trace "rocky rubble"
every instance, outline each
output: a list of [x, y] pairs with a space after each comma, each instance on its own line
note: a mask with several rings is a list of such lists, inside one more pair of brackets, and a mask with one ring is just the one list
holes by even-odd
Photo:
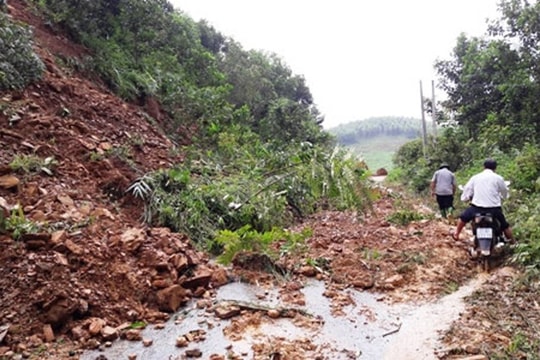
[[[227, 282], [231, 276], [265, 286], [278, 288], [282, 302], [296, 307], [305, 304], [301, 291], [306, 277], [315, 277], [326, 282], [325, 296], [332, 300], [332, 311], [337, 317], [353, 301], [343, 290], [351, 287], [384, 293], [384, 301], [421, 301], [440, 297], [476, 275], [475, 265], [466, 257], [466, 245], [454, 242], [449, 235], [452, 224], [433, 217], [432, 212], [418, 201], [408, 201], [382, 189], [368, 214], [325, 212], [316, 214], [290, 230], [299, 231], [307, 227], [314, 231], [304, 252], [286, 252], [276, 263], [259, 254], [242, 254], [236, 258], [232, 269], [221, 268], [194, 247], [186, 236], [163, 228], [143, 226], [140, 221], [141, 204], [125, 192], [133, 180], [150, 171], [168, 167], [183, 160], [180, 152], [155, 124], [164, 116], [155, 100], [133, 105], [120, 100], [97, 81], [91, 81], [70, 68], [62, 66], [62, 60], [82, 58], [88, 51], [72, 43], [60, 33], [53, 32], [28, 6], [24, 0], [10, 0], [8, 10], [12, 17], [33, 26], [37, 52], [47, 66], [43, 80], [22, 91], [0, 93], [0, 223], [14, 213], [21, 233], [0, 231], [0, 358], [73, 359], [82, 349], [104, 346], [119, 338], [141, 341], [151, 347], [153, 339], [142, 339], [139, 328], [151, 323], [158, 327], [189, 300], [195, 298], [210, 308], [213, 289]], [[468, 335], [480, 322], [484, 336], [496, 322], [486, 313], [480, 318], [464, 314], [455, 331], [445, 337], [457, 350], [441, 356], [451, 358], [457, 353], [481, 356], [476, 351], [484, 338], [480, 335], [472, 340]], [[257, 344], [256, 354], [299, 358], [313, 350], [311, 342], [292, 343], [285, 339], [277, 339], [271, 344]], [[231, 336], [241, 334], [243, 327], [266, 320], [259, 310], [240, 311]], [[425, 219], [400, 226], [387, 221], [390, 215], [400, 209], [412, 210], [425, 215]], [[520, 302], [518, 315], [536, 319], [539, 307], [534, 301]], [[511, 336], [506, 329], [503, 337], [488, 339], [493, 346], [508, 346]], [[488, 288], [495, 296], [511, 285], [495, 283]], [[179, 334], [180, 344], [191, 341], [192, 335]], [[503, 318], [508, 305], [501, 305], [497, 318]], [[518, 301], [523, 294], [512, 294], [511, 301]], [[16, 159], [21, 166], [15, 170], [10, 166]], [[270, 319], [282, 314], [265, 312]], [[274, 273], [263, 271], [270, 266]]]
[[[132, 181], [147, 172], [181, 162], [183, 157], [172, 151], [174, 144], [151, 122], [146, 108], [124, 102], [113, 95], [98, 83], [90, 81], [72, 70], [58, 65], [57, 59], [78, 58], [86, 53], [85, 49], [71, 43], [60, 34], [54, 32], [39, 19], [24, 1], [9, 1], [9, 12], [11, 16], [32, 26], [36, 37], [36, 50], [46, 65], [44, 79], [22, 91], [0, 93], [0, 221], [4, 221], [13, 213], [18, 223], [12, 226], [22, 234], [13, 231], [0, 233], [0, 327], [0, 356], [11, 351], [29, 355], [37, 348], [66, 339], [75, 340], [80, 348], [121, 337], [132, 322], [161, 322], [192, 297], [202, 296], [206, 291], [227, 281], [226, 270], [210, 263], [208, 257], [194, 248], [187, 237], [164, 228], [144, 227], [140, 221], [140, 203], [125, 192]], [[10, 166], [18, 160], [19, 167]]]

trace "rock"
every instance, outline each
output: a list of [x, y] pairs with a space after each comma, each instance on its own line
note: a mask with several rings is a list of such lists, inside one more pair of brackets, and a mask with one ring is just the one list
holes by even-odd
[[267, 315], [271, 318], [275, 319], [280, 317], [280, 312], [278, 310], [274, 309], [271, 309], [267, 311]]
[[131, 329], [127, 331], [126, 330], [125, 336], [126, 340], [133, 341], [138, 341], [142, 340], [141, 330], [137, 329]]
[[74, 243], [72, 240], [68, 239], [64, 242], [65, 247], [72, 253], [76, 255], [82, 255], [84, 251], [83, 247], [80, 246]]
[[307, 265], [303, 266], [298, 270], [300, 274], [301, 274], [308, 277], [314, 277], [317, 273], [316, 269], [312, 266]]
[[42, 248], [46, 246], [50, 241], [50, 234], [44, 233], [33, 233], [29, 234], [22, 234], [19, 239], [19, 240], [23, 242], [28, 250], [37, 250]]
[[364, 289], [368, 289], [373, 287], [375, 283], [375, 280], [371, 274], [362, 274], [362, 276], [358, 276], [354, 278], [351, 282], [351, 285], [355, 287], [356, 288]]
[[143, 339], [143, 341], [142, 342], [144, 347], [148, 347], [152, 345], [153, 344], [153, 340], [151, 339]]
[[75, 340], [79, 340], [82, 339], [87, 338], [89, 334], [88, 332], [84, 330], [82, 326], [77, 326], [71, 329], [71, 331], [72, 335]]
[[219, 287], [224, 285], [228, 283], [229, 281], [229, 277], [227, 272], [226, 269], [222, 268], [218, 268], [212, 272], [210, 283], [211, 283], [213, 287]]
[[33, 241], [43, 241], [44, 243], [48, 243], [51, 239], [51, 235], [47, 233], [30, 233], [26, 234], [22, 234], [19, 239], [19, 240], [24, 242]]
[[207, 272], [203, 272], [199, 274], [194, 276], [189, 279], [185, 280], [182, 284], [184, 288], [196, 290], [199, 287], [208, 287], [209, 284], [212, 276], [211, 273]]
[[66, 234], [65, 230], [58, 230], [60, 231], [56, 231], [51, 234], [51, 238], [50, 240], [53, 245], [56, 245], [60, 243], [65, 239], [66, 235]]
[[107, 341], [111, 341], [117, 339], [119, 335], [117, 329], [113, 327], [109, 326], [104, 326], [101, 330], [100, 332], [103, 339]]
[[103, 328], [106, 324], [106, 321], [100, 318], [95, 318], [93, 319], [92, 319], [88, 328], [89, 333], [93, 336], [94, 336], [100, 333]]
[[209, 360], [225, 360], [225, 356], [217, 354], [211, 354]]
[[189, 262], [187, 257], [182, 254], [178, 253], [171, 256], [169, 261], [179, 273], [185, 270], [189, 266]]
[[87, 342], [86, 340], [85, 346], [89, 349], [96, 349], [101, 345], [99, 341], [95, 338], [91, 338], [90, 340], [89, 338]]
[[390, 288], [394, 288], [399, 286], [403, 284], [404, 283], [404, 279], [402, 275], [398, 274], [396, 274], [384, 280], [384, 286]]
[[46, 342], [53, 342], [55, 338], [55, 336], [52, 328], [50, 324], [47, 324], [43, 326], [43, 332], [44, 338]]
[[57, 195], [57, 199], [60, 203], [69, 207], [73, 207], [74, 206], [74, 202], [72, 198], [70, 196], [66, 195]]
[[206, 299], [202, 299], [197, 301], [196, 306], [198, 309], [202, 309], [210, 307], [212, 302], [211, 301], [211, 300]]
[[49, 323], [54, 327], [60, 326], [64, 324], [71, 316], [75, 312], [76, 308], [76, 304], [66, 298], [59, 297], [47, 305], [45, 309], [44, 318], [44, 322]]
[[388, 175], [388, 173], [386, 169], [384, 168], [378, 168], [376, 172], [376, 176], [384, 176]]
[[143, 229], [137, 228], [132, 228], [127, 230], [122, 234], [120, 238], [123, 248], [131, 252], [133, 252], [140, 248], [145, 238], [145, 235]]
[[163, 311], [170, 312], [175, 312], [181, 305], [187, 301], [186, 297], [187, 293], [186, 289], [179, 285], [174, 285], [162, 290], [157, 292], [157, 300], [159, 309]]
[[[469, 354], [477, 355], [480, 354], [481, 350], [478, 346], [474, 345], [466, 345], [465, 348], [465, 352]], [[481, 356], [483, 356], [482, 354]], [[481, 359], [483, 359], [482, 357]]]
[[179, 347], [187, 347], [189, 343], [187, 339], [183, 336], [181, 336], [176, 339], [176, 346]]
[[12, 189], [14, 188], [18, 189], [20, 184], [20, 180], [15, 176], [11, 175], [2, 175], [4, 176], [0, 176], [0, 188], [8, 189]]
[[202, 357], [202, 353], [201, 350], [197, 349], [189, 349], [191, 350], [186, 350], [185, 353], [186, 357], [191, 358], [198, 358]]
[[152, 281], [152, 287], [156, 288], [157, 289], [162, 289], [167, 288], [173, 285], [172, 282], [172, 280], [170, 279], [157, 278]]
[[233, 317], [239, 315], [241, 311], [240, 307], [233, 305], [226, 304], [222, 304], [214, 309], [214, 312], [217, 317], [221, 319], [228, 319]]

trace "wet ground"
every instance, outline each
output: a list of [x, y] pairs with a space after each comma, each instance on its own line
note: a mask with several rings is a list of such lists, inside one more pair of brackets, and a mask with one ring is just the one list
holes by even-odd
[[[195, 302], [179, 313], [160, 330], [150, 327], [143, 331], [143, 339], [152, 339], [152, 346], [145, 347], [142, 342], [124, 341], [115, 342], [112, 346], [82, 354], [81, 360], [93, 360], [101, 356], [111, 359], [127, 359], [131, 356], [141, 359], [183, 359], [189, 351], [199, 350], [202, 358], [236, 356], [243, 359], [271, 359], [271, 353], [256, 354], [257, 344], [274, 344], [281, 340], [293, 344], [312, 344], [297, 358], [342, 359], [437, 359], [435, 352], [442, 347], [439, 341], [440, 331], [446, 330], [465, 308], [463, 299], [481, 286], [483, 279], [479, 276], [455, 292], [436, 301], [414, 303], [390, 304], [385, 301], [385, 295], [351, 289], [347, 291], [354, 301], [352, 305], [345, 307], [341, 316], [333, 316], [330, 300], [324, 296], [325, 286], [322, 281], [313, 280], [308, 282], [302, 290], [307, 303], [302, 307], [303, 319], [293, 318], [270, 319], [266, 314], [260, 323], [245, 327], [242, 332], [231, 336], [224, 335], [235, 319], [221, 320], [208, 308], [200, 309]], [[213, 306], [225, 302], [246, 304], [269, 309], [282, 307], [278, 291], [269, 291], [255, 285], [235, 282], [220, 288], [213, 300]], [[183, 347], [176, 346], [178, 337], [191, 333], [204, 333], [203, 337]]]

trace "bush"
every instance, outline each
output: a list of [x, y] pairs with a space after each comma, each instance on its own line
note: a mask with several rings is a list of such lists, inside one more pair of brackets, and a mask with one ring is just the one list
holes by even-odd
[[32, 38], [31, 31], [26, 27], [22, 25], [14, 23], [7, 15], [0, 13], [0, 91], [5, 90], [16, 90], [25, 88], [30, 83], [40, 78], [44, 70], [44, 65], [40, 59], [34, 52], [32, 46]]

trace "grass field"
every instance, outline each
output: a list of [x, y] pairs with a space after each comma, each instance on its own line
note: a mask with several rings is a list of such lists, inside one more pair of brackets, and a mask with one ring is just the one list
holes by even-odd
[[392, 162], [392, 158], [394, 154], [402, 145], [412, 140], [403, 136], [380, 136], [367, 139], [363, 139], [362, 142], [346, 147], [354, 154], [362, 158], [373, 172], [380, 168], [384, 168], [387, 170], [391, 170], [394, 166]]

